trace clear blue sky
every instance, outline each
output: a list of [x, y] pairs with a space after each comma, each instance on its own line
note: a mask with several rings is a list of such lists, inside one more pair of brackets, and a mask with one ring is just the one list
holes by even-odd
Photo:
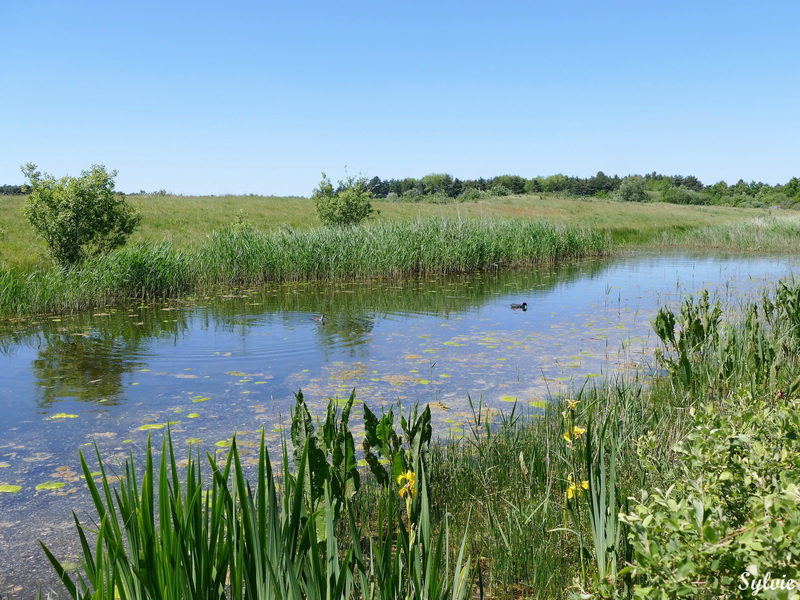
[[800, 172], [800, 2], [788, 1], [496, 1], [407, 1], [103, 0], [0, 1], [0, 64], [3, 86], [0, 108], [0, 184], [22, 184], [19, 166], [30, 161], [56, 176], [74, 175], [96, 163], [118, 170], [117, 189], [128, 192], [163, 189], [182, 194], [246, 193], [308, 196], [325, 170], [335, 180], [357, 172], [386, 179], [446, 172], [463, 179], [514, 173], [526, 177], [559, 173], [587, 177], [602, 169], [608, 175], [652, 172], [698, 176], [705, 183], [746, 179], [782, 184]]

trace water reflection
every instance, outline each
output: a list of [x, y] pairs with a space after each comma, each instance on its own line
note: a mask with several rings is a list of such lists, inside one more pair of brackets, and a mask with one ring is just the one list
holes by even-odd
[[112, 405], [120, 404], [125, 400], [123, 376], [143, 367], [145, 363], [137, 358], [141, 351], [141, 340], [115, 336], [104, 331], [91, 334], [73, 334], [49, 335], [47, 342], [38, 352], [38, 357], [32, 362], [32, 370], [36, 378], [37, 394], [36, 402], [41, 409], [65, 398], [69, 398], [83, 402], [107, 402]]
[[[62, 399], [111, 405], [125, 403], [126, 376], [146, 367], [154, 342], [170, 341], [177, 346], [194, 332], [203, 330], [245, 338], [259, 328], [281, 325], [289, 331], [307, 327], [314, 328], [313, 346], [324, 361], [335, 358], [368, 359], [377, 320], [395, 316], [436, 316], [447, 319], [454, 315], [475, 311], [498, 295], [517, 290], [528, 298], [546, 294], [557, 285], [563, 285], [580, 277], [591, 277], [608, 267], [604, 261], [585, 261], [548, 267], [528, 272], [499, 272], [398, 282], [381, 280], [324, 284], [282, 284], [263, 289], [233, 288], [213, 295], [89, 312], [80, 315], [33, 319], [4, 323], [0, 331], [0, 350], [7, 356], [19, 351], [21, 346], [36, 350], [37, 355], [30, 365], [35, 378], [35, 402], [43, 409]], [[290, 359], [294, 349], [282, 345], [272, 354], [283, 353]], [[314, 321], [311, 315], [325, 315], [324, 322]]]

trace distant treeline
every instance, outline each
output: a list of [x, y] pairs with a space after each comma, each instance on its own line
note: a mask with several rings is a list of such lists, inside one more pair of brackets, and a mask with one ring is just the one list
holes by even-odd
[[760, 182], [745, 182], [741, 180], [732, 186], [723, 181], [707, 186], [695, 176], [665, 175], [654, 172], [645, 175], [609, 176], [601, 171], [594, 176], [583, 178], [560, 174], [529, 179], [515, 175], [503, 175], [486, 179], [461, 180], [448, 174], [430, 174], [419, 179], [413, 178], [383, 180], [377, 176], [365, 182], [367, 188], [375, 197], [401, 201], [472, 201], [490, 197], [524, 194], [553, 193], [582, 197], [615, 197], [629, 201], [658, 200], [681, 204], [722, 204], [740, 206], [760, 206], [800, 200], [800, 178], [794, 177], [786, 184], [773, 186]]
[[[740, 180], [731, 186], [724, 181], [706, 185], [693, 175], [665, 175], [654, 172], [645, 175], [609, 176], [600, 171], [595, 176], [584, 178], [559, 174], [529, 179], [516, 175], [502, 175], [497, 177], [462, 180], [447, 174], [430, 174], [419, 179], [413, 178], [383, 180], [377, 176], [365, 181], [366, 188], [377, 198], [399, 201], [428, 202], [474, 201], [491, 197], [527, 194], [555, 193], [574, 197], [609, 197], [627, 201], [661, 201], [679, 204], [706, 204], [756, 207], [800, 203], [800, 178], [794, 177], [786, 183], [773, 186], [760, 182]], [[0, 195], [22, 195], [26, 192], [21, 185], [0, 185]], [[165, 190], [149, 193], [142, 191], [134, 195], [172, 196]]]
[[22, 195], [25, 193], [22, 186], [18, 185], [0, 185], [0, 195]]

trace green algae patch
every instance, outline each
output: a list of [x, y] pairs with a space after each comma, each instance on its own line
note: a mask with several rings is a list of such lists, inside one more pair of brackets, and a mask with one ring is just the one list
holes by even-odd
[[63, 482], [59, 482], [49, 481], [37, 485], [35, 489], [38, 491], [47, 490], [53, 490], [63, 488], [66, 484]]
[[138, 430], [143, 431], [163, 429], [165, 427], [179, 423], [181, 421], [170, 421], [172, 422], [160, 423], [152, 423], [143, 425], [138, 428]]

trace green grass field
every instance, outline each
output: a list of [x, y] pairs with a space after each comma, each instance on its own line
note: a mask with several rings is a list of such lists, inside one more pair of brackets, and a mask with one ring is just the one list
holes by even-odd
[[[769, 210], [710, 206], [683, 206], [660, 203], [630, 204], [598, 199], [585, 200], [564, 198], [553, 195], [503, 197], [472, 203], [437, 204], [388, 202], [374, 202], [380, 213], [373, 222], [405, 222], [427, 217], [448, 216], [467, 218], [502, 218], [543, 219], [553, 223], [574, 226], [586, 226], [610, 232], [615, 243], [637, 244], [663, 243], [666, 238], [678, 244], [697, 245], [688, 239], [679, 240], [678, 235], [700, 227], [727, 227], [769, 215]], [[239, 196], [210, 197], [142, 196], [129, 199], [142, 215], [142, 223], [130, 243], [170, 241], [178, 248], [187, 248], [207, 242], [212, 232], [235, 221], [239, 213], [255, 228], [267, 231], [288, 227], [295, 229], [311, 229], [320, 226], [313, 201], [308, 198]], [[0, 196], [0, 266], [30, 266], [41, 261], [45, 248], [21, 213], [24, 197]]]

